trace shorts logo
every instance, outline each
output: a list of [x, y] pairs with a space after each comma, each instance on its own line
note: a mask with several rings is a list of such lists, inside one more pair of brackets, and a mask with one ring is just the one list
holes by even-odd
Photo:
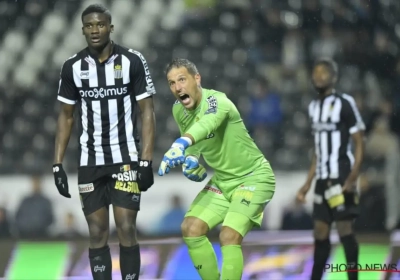
[[94, 191], [94, 187], [93, 183], [88, 183], [90, 184], [80, 184], [78, 185], [79, 191], [79, 193], [86, 193]]
[[340, 184], [336, 184], [327, 188], [324, 193], [324, 196], [328, 203], [331, 208], [335, 208], [344, 204], [345, 201], [344, 196], [342, 192], [342, 187]]
[[117, 79], [122, 79], [122, 66], [118, 64], [117, 63], [114, 67], [114, 78]]
[[112, 178], [122, 182], [135, 182], [137, 178], [137, 171], [131, 170], [127, 171], [124, 171], [116, 174], [112, 174], [111, 176]]
[[247, 206], [251, 205], [250, 204], [250, 201], [247, 200], [243, 198], [241, 201], [241, 203]]
[[210, 191], [215, 193], [218, 194], [222, 194], [221, 190], [219, 190], [216, 186], [210, 185], [208, 185], [204, 187], [204, 190]]
[[[115, 185], [115, 189], [118, 190], [125, 192], [136, 194], [140, 194], [140, 191], [136, 182], [128, 182], [116, 181]], [[135, 198], [131, 198], [135, 201], [137, 201], [133, 199]]]
[[253, 192], [257, 189], [256, 188], [255, 186], [247, 186], [241, 185], [240, 188], [240, 190], [246, 190], [252, 192]]
[[248, 206], [251, 204], [251, 201], [253, 197], [253, 193], [256, 189], [256, 187], [254, 186], [247, 186], [241, 185], [234, 193], [232, 197], [232, 199], [239, 199], [241, 204]]

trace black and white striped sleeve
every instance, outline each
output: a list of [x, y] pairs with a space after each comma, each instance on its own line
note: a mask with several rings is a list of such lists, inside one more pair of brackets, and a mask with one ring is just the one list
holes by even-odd
[[360, 113], [358, 109], [355, 101], [354, 98], [349, 95], [345, 94], [343, 94], [342, 115], [342, 117], [345, 123], [346, 123], [350, 134], [353, 134], [360, 131], [364, 131], [365, 129], [365, 125], [363, 121]]
[[71, 64], [69, 60], [67, 60], [63, 65], [61, 71], [59, 83], [58, 95], [57, 99], [62, 102], [68, 104], [72, 105], [76, 104], [79, 99], [78, 89], [76, 88], [73, 77], [73, 69]]
[[129, 51], [135, 54], [131, 63], [131, 81], [133, 81], [133, 92], [137, 101], [138, 101], [151, 96], [156, 93], [155, 89], [147, 62], [143, 55], [139, 52], [131, 49]]

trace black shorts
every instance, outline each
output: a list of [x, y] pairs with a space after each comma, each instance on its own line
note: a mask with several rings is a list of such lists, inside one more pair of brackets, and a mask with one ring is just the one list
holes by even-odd
[[136, 183], [137, 165], [138, 167], [137, 161], [132, 163], [108, 166], [92, 167], [80, 167], [78, 171], [78, 184], [81, 202], [83, 211], [86, 216], [94, 212], [103, 207], [108, 208], [110, 204], [123, 208], [139, 211], [140, 207], [141, 194]]
[[344, 179], [325, 179], [323, 180], [317, 180], [316, 183], [314, 197], [313, 216], [314, 220], [319, 220], [330, 224], [334, 221], [347, 220], [354, 220], [358, 215], [358, 196], [357, 192], [348, 192], [342, 193], [342, 187], [344, 183]]

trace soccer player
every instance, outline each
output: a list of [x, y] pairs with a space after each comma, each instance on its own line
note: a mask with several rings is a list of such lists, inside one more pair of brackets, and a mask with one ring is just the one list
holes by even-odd
[[214, 175], [195, 199], [187, 213], [182, 224], [183, 238], [189, 249], [190, 256], [202, 279], [209, 280], [215, 280], [220, 279], [216, 256], [212, 246], [206, 236], [207, 232], [222, 222], [222, 228], [220, 234], [223, 258], [222, 271], [222, 279], [226, 280], [241, 279], [243, 268], [243, 258], [241, 244], [244, 237], [254, 226], [260, 226], [263, 218], [263, 210], [274, 195], [275, 187], [275, 178], [270, 165], [249, 135], [237, 109], [223, 92], [201, 88], [201, 77], [195, 65], [186, 59], [175, 59], [166, 67], [166, 74], [170, 89], [177, 100], [173, 107], [173, 116], [179, 127], [181, 135], [172, 145], [163, 158], [158, 173], [160, 177], [169, 172], [171, 168], [182, 165], [184, 175], [192, 181], [201, 182], [207, 177], [206, 169], [199, 163], [198, 158], [202, 155], [207, 164], [215, 171]]
[[[335, 86], [338, 76], [338, 68], [336, 63], [329, 59], [320, 59], [314, 66], [312, 74], [312, 83], [318, 94], [317, 98], [310, 103], [308, 110], [313, 132], [315, 144], [315, 149], [311, 166], [305, 183], [298, 192], [297, 199], [305, 203], [305, 197], [311, 186], [314, 175], [316, 179], [314, 198], [314, 207], [313, 211], [315, 247], [314, 252], [314, 264], [311, 279], [322, 279], [324, 267], [328, 259], [331, 247], [329, 237], [331, 225], [335, 222], [345, 253], [348, 265], [356, 265], [358, 261], [358, 245], [353, 230], [353, 221], [358, 212], [358, 200], [356, 190], [356, 183], [359, 173], [363, 157], [363, 133], [365, 126], [352, 96], [335, 91]], [[349, 272], [348, 276], [350, 280], [358, 279], [358, 272]], [[354, 144], [355, 152], [354, 157], [350, 149], [351, 139]]]
[[[120, 266], [122, 279], [138, 279], [140, 271], [140, 252], [136, 237], [136, 217], [140, 208], [141, 192], [145, 191], [153, 185], [154, 179], [152, 163], [155, 129], [155, 119], [152, 97], [155, 92], [147, 63], [141, 53], [118, 45], [109, 39], [114, 29], [110, 12], [102, 5], [91, 5], [84, 10], [81, 17], [83, 25], [82, 30], [88, 46], [65, 61], [62, 68], [57, 99], [62, 103], [58, 119], [53, 170], [55, 183], [60, 194], [70, 198], [66, 173], [63, 168], [62, 163], [71, 132], [74, 118], [73, 113], [77, 103], [80, 119], [80, 154], [78, 174], [78, 184], [83, 211], [88, 224], [90, 238], [89, 259], [94, 280], [110, 280], [112, 273], [110, 251], [108, 246], [109, 224], [109, 205], [112, 204], [120, 245]], [[142, 140], [140, 149], [136, 122], [138, 110], [140, 108], [142, 123]]]

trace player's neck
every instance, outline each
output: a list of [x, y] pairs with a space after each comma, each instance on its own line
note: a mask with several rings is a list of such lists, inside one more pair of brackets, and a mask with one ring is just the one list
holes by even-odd
[[202, 90], [200, 87], [199, 90], [197, 94], [197, 100], [193, 110], [195, 110], [200, 107], [200, 106], [202, 99], [203, 95], [202, 94]]
[[323, 99], [328, 96], [334, 93], [334, 89], [333, 88], [329, 88], [324, 91], [320, 93], [319, 92], [319, 96], [322, 100]]
[[96, 49], [92, 48], [89, 46], [89, 50], [92, 56], [96, 57], [100, 63], [101, 63], [108, 59], [110, 56], [113, 50], [113, 44], [111, 40], [109, 42], [100, 48]]

